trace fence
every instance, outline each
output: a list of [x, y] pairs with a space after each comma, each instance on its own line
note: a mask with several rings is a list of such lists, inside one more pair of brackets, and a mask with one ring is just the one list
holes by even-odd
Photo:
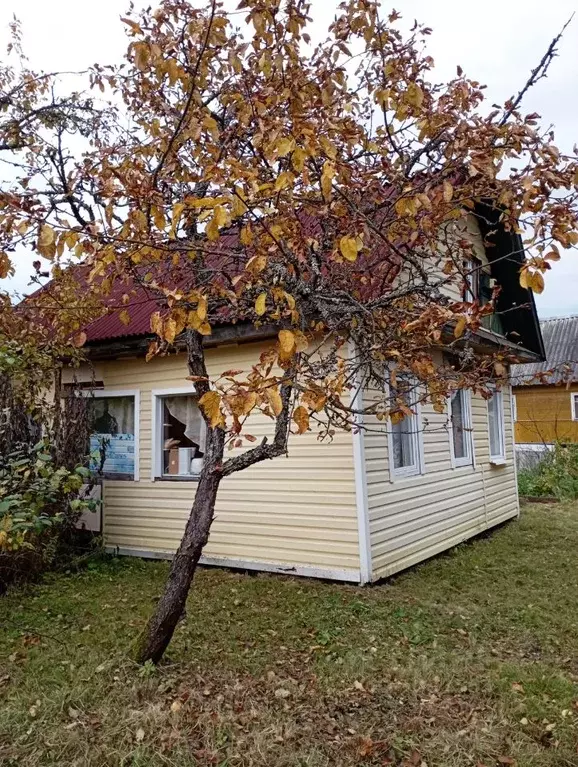
[[539, 464], [554, 447], [552, 444], [543, 444], [521, 443], [515, 445], [516, 466], [518, 471], [533, 469]]

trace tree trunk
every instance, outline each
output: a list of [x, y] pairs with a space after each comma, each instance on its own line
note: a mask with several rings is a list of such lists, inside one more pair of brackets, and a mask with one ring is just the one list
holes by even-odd
[[[182, 614], [198, 562], [209, 536], [218, 489], [222, 478], [256, 463], [273, 458], [286, 452], [290, 425], [290, 410], [292, 391], [291, 374], [279, 387], [283, 410], [277, 417], [273, 443], [268, 443], [266, 437], [261, 444], [224, 462], [225, 431], [218, 427], [212, 428], [206, 417], [207, 433], [203, 467], [189, 518], [178, 550], [172, 562], [168, 580], [154, 613], [137, 641], [134, 654], [139, 664], [148, 661], [159, 662], [170, 642], [177, 624]], [[204, 395], [210, 388], [205, 362], [202, 336], [194, 331], [187, 331], [188, 366], [199, 396]]]
[[170, 642], [178, 622], [183, 612], [196, 568], [203, 549], [207, 542], [213, 517], [217, 493], [222, 476], [220, 469], [224, 447], [224, 432], [220, 429], [213, 429], [208, 434], [204, 465], [199, 481], [194, 501], [180, 546], [172, 562], [170, 572], [162, 595], [153, 614], [138, 641], [135, 651], [136, 660], [141, 664], [151, 659], [155, 664], [159, 662]]
[[[186, 601], [197, 565], [203, 549], [207, 542], [213, 518], [218, 488], [223, 475], [222, 470], [225, 439], [225, 432], [220, 428], [212, 428], [207, 422], [207, 433], [203, 465], [190, 515], [178, 550], [172, 561], [169, 576], [162, 595], [154, 612], [137, 642], [134, 655], [137, 661], [143, 663], [150, 660], [157, 664], [163, 656], [185, 607]], [[206, 369], [202, 336], [195, 331], [187, 331], [188, 368], [196, 380], [196, 391], [200, 397], [209, 390], [209, 383]]]

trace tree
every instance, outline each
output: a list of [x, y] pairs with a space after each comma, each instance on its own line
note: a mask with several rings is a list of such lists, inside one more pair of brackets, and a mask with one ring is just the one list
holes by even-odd
[[[9, 242], [15, 230], [44, 257], [54, 260], [57, 280], [67, 253], [84, 262], [94, 294], [105, 298], [115, 282], [127, 286], [119, 316], [129, 324], [131, 293], [138, 285], [158, 300], [160, 309], [151, 319], [154, 340], [147, 357], [161, 354], [184, 337], [189, 370], [207, 426], [205, 460], [188, 521], [163, 594], [138, 644], [138, 660], [160, 660], [181, 615], [198, 561], [209, 535], [217, 493], [223, 477], [287, 452], [290, 433], [316, 428], [327, 439], [338, 429], [358, 429], [364, 411], [381, 420], [398, 420], [410, 411], [404, 385], [410, 375], [421, 400], [442, 408], [449, 390], [463, 385], [485, 392], [487, 382], [504, 377], [509, 353], [503, 348], [473, 363], [472, 339], [484, 317], [496, 307], [460, 297], [472, 274], [472, 241], [464, 232], [464, 220], [490, 210], [489, 227], [523, 232], [532, 256], [520, 271], [521, 284], [541, 292], [544, 274], [561, 249], [578, 244], [576, 190], [578, 164], [555, 148], [551, 134], [539, 128], [538, 116], [518, 111], [525, 90], [546, 73], [557, 39], [516, 98], [486, 112], [482, 87], [458, 70], [455, 78], [442, 86], [430, 82], [433, 62], [422, 46], [430, 30], [416, 24], [406, 37], [398, 28], [399, 13], [384, 14], [378, 2], [345, 0], [321, 45], [312, 45], [308, 32], [310, 4], [304, 0], [242, 0], [243, 29], [234, 28], [239, 15], [226, 13], [216, 0], [196, 9], [186, 0], [162, 0], [159, 9], [123, 18], [130, 40], [125, 61], [117, 67], [94, 66], [91, 85], [111, 94], [124, 117], [93, 126], [90, 148], [76, 161], [59, 146], [47, 146], [52, 169], [42, 168], [52, 195], [36, 193], [30, 211], [6, 201], [0, 208], [0, 228]], [[207, 375], [204, 340], [222, 323], [273, 325], [278, 338], [249, 371], [223, 371], [215, 381]], [[273, 439], [252, 446], [246, 423], [257, 409], [274, 421]], [[435, 350], [454, 348], [453, 364], [434, 365]], [[357, 394], [367, 386], [375, 393], [368, 404]]]

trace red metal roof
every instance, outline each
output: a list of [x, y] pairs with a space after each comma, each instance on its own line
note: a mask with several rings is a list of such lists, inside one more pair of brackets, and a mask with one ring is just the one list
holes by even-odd
[[[151, 315], [159, 309], [159, 304], [142, 288], [138, 287], [131, 290], [131, 300], [127, 305], [122, 304], [122, 296], [127, 293], [127, 286], [117, 282], [107, 298], [107, 302], [110, 306], [106, 314], [89, 324], [85, 329], [87, 337], [87, 343], [126, 337], [147, 335], [151, 333], [150, 324]], [[122, 322], [119, 316], [122, 309], [127, 309], [130, 319], [130, 323], [126, 324]]]

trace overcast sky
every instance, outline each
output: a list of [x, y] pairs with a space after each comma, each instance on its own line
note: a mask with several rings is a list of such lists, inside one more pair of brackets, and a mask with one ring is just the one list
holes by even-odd
[[[387, 10], [394, 6], [408, 21], [416, 18], [433, 28], [429, 49], [436, 62], [436, 74], [440, 80], [453, 76], [459, 63], [467, 75], [488, 85], [487, 95], [492, 102], [502, 102], [518, 90], [544, 53], [550, 41], [578, 7], [578, 0], [488, 0], [476, 3], [466, 3], [461, 0], [401, 0], [391, 3], [382, 3]], [[103, 63], [118, 61], [126, 45], [124, 26], [119, 20], [129, 3], [122, 0], [50, 0], [2, 0], [0, 7], [0, 48], [2, 57], [7, 39], [7, 26], [14, 12], [23, 23], [25, 49], [34, 68], [55, 71], [82, 69], [96, 62]], [[560, 56], [552, 65], [549, 77], [533, 89], [524, 104], [525, 112], [538, 111], [545, 121], [554, 124], [558, 146], [570, 152], [578, 136], [578, 13], [560, 45]], [[578, 313], [578, 251], [568, 252], [547, 276], [545, 292], [536, 298], [541, 317]], [[313, 0], [312, 7], [317, 27], [321, 30], [331, 21], [337, 2], [333, 0]], [[31, 259], [20, 262], [16, 277], [10, 281], [9, 289], [26, 290]], [[137, 0], [134, 5], [145, 5]]]

